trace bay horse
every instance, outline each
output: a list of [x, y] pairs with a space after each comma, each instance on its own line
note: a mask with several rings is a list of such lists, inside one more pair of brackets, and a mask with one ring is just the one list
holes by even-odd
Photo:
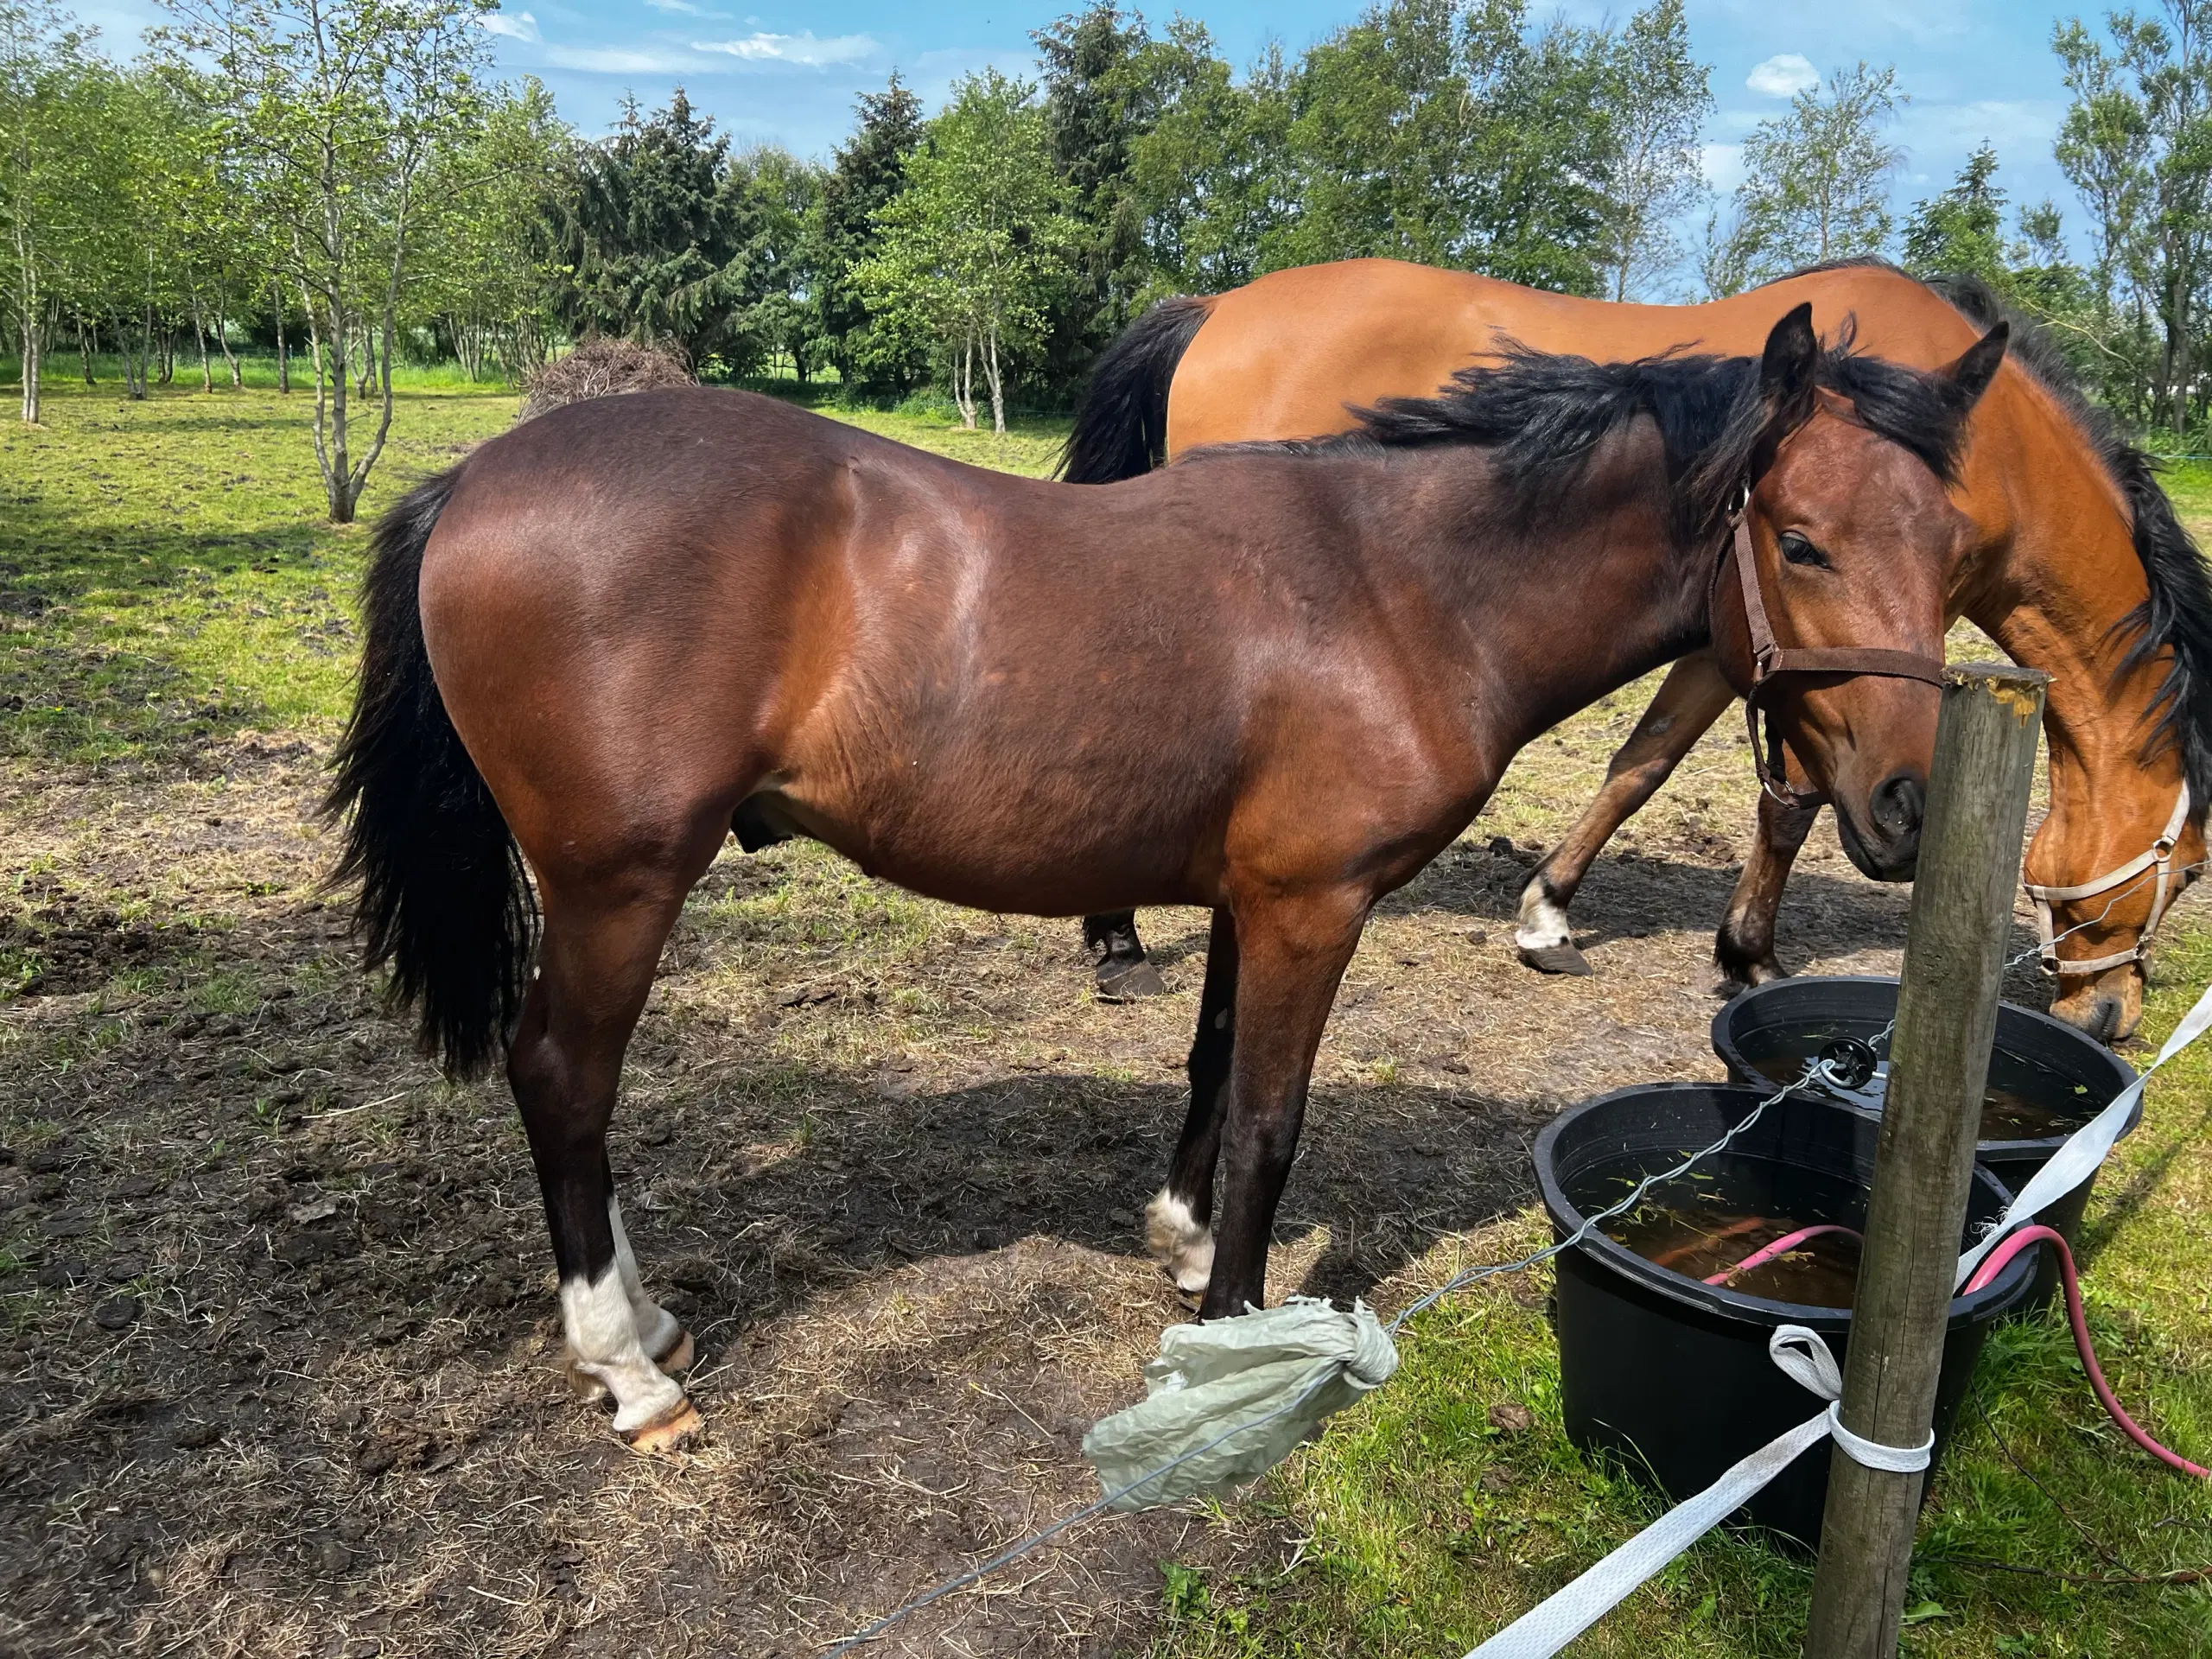
[[[2044, 331], [2012, 318], [2016, 351], [1975, 415], [1959, 498], [1977, 533], [1950, 601], [2018, 661], [2053, 673], [2046, 713], [2051, 802], [2024, 868], [2058, 979], [2052, 1013], [2107, 1041], [2130, 1035], [2140, 1019], [2148, 938], [2206, 853], [2205, 810], [2212, 802], [2212, 587], [2146, 456], [2090, 404]], [[1346, 429], [1354, 407], [1435, 386], [1467, 364], [1493, 359], [1502, 340], [1601, 359], [1633, 359], [1677, 342], [1720, 353], [1751, 349], [1780, 310], [1803, 302], [1826, 332], [1855, 321], [1859, 346], [1898, 363], [1936, 369], [2007, 313], [1974, 281], [1924, 283], [1878, 262], [1821, 266], [1733, 297], [1693, 307], [1619, 304], [1535, 291], [1488, 277], [1383, 260], [1358, 260], [1281, 271], [1220, 296], [1166, 302], [1134, 326], [1099, 363], [1068, 449], [1063, 476], [1089, 483], [1131, 475], [1188, 450], [1224, 442], [1313, 435]], [[1694, 653], [1678, 664], [1612, 764], [1598, 799], [1529, 880], [1516, 939], [1525, 960], [1552, 970], [1587, 971], [1570, 938], [1566, 908], [1605, 839], [1653, 793], [1735, 694], [1712, 659]], [[1716, 938], [1716, 963], [1738, 983], [1778, 976], [1773, 925], [1784, 880], [1814, 814], [1762, 795], [1758, 836]], [[1142, 955], [1129, 913], [1090, 920], [1104, 979], [1128, 973]]]
[[1772, 328], [1758, 358], [1665, 356], [1616, 365], [1521, 352], [1427, 399], [1385, 400], [1350, 435], [1312, 443], [1233, 447], [1103, 490], [965, 467], [750, 393], [672, 390], [568, 405], [512, 429], [407, 495], [378, 524], [365, 590], [365, 660], [332, 791], [371, 965], [390, 963], [396, 998], [419, 1004], [419, 1040], [457, 1076], [504, 1057], [547, 1207], [570, 1363], [615, 1399], [615, 1429], [642, 1446], [671, 1445], [699, 1423], [678, 1382], [690, 1339], [647, 1293], [623, 1230], [604, 1144], [626, 1044], [683, 899], [736, 825], [812, 837], [918, 893], [1001, 912], [1073, 915], [1116, 904], [1203, 904], [1215, 917], [1191, 1066], [1197, 1136], [1173, 1211], [1206, 1253], [1216, 1149], [1226, 1171], [1202, 1313], [1221, 1317], [1263, 1300], [1266, 1253], [1325, 1020], [1370, 908], [1459, 836], [1522, 744], [1601, 694], [1701, 645], [1748, 688], [1761, 613], [1790, 650], [1881, 644], [1920, 666], [1768, 683], [1786, 740], [1884, 868], [1911, 868], [1932, 747], [1945, 598], [1972, 526], [1948, 498], [1967, 415], [2003, 359], [2001, 327], [1933, 375], [1821, 346], [1802, 307]]

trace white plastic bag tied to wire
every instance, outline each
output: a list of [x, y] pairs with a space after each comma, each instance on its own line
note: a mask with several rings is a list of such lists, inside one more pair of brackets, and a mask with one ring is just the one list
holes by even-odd
[[1465, 1269], [1411, 1304], [1384, 1326], [1360, 1302], [1348, 1313], [1307, 1298], [1294, 1297], [1281, 1306], [1167, 1330], [1160, 1356], [1147, 1365], [1147, 1398], [1092, 1427], [1083, 1445], [1116, 1509], [1139, 1510], [1166, 1505], [1200, 1493], [1221, 1495], [1256, 1478], [1323, 1428], [1326, 1419], [1381, 1384], [1398, 1366], [1393, 1336], [1406, 1322], [1445, 1297], [1483, 1279], [1530, 1268], [1583, 1242], [1604, 1222], [1632, 1210], [1656, 1187], [1724, 1151], [1773, 1104], [1802, 1088], [1837, 1086], [1828, 1063], [1808, 1060], [1801, 1077], [1775, 1091], [1711, 1145], [1643, 1179], [1621, 1200], [1583, 1222], [1570, 1236], [1516, 1262]]

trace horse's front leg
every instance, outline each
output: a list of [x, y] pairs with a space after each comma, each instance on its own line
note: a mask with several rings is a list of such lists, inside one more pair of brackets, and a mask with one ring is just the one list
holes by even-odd
[[1776, 925], [1780, 900], [1793, 863], [1818, 817], [1819, 806], [1798, 808], [1783, 805], [1764, 791], [1758, 802], [1756, 840], [1735, 887], [1716, 938], [1714, 961], [1730, 982], [1754, 987], [1786, 976], [1775, 953]]
[[1521, 896], [1516, 943], [1523, 963], [1546, 973], [1589, 974], [1590, 963], [1573, 943], [1568, 909], [1592, 863], [1614, 833], [1648, 801], [1736, 696], [1708, 651], [1677, 661], [1630, 736], [1610, 762], [1605, 784], [1583, 814], [1536, 867]]
[[671, 1446], [701, 1427], [700, 1419], [670, 1373], [689, 1366], [692, 1342], [674, 1317], [647, 1296], [622, 1225], [606, 1151], [606, 1132], [615, 1104], [622, 1058], [681, 900], [681, 892], [617, 901], [595, 892], [575, 895], [549, 883], [538, 976], [531, 987], [510, 1052], [508, 1071], [543, 1192], [551, 1236], [571, 1372], [585, 1388], [614, 1396], [616, 1430], [642, 1449]]
[[1235, 925], [1238, 961], [1232, 1020], [1236, 1037], [1230, 1061], [1230, 1098], [1222, 1134], [1224, 1191], [1219, 1195], [1211, 1274], [1200, 1313], [1211, 1319], [1265, 1305], [1267, 1259], [1276, 1210], [1296, 1151], [1314, 1056], [1344, 969], [1357, 945], [1371, 899], [1364, 892], [1268, 898], [1236, 906]]
[[1211, 1225], [1215, 1170], [1221, 1142], [1224, 1105], [1235, 1045], [1235, 1005], [1238, 976], [1237, 932], [1229, 911], [1217, 908], [1213, 914], [1197, 1030], [1187, 1063], [1191, 1096], [1185, 1125], [1166, 1184], [1149, 1203], [1146, 1213], [1147, 1244], [1181, 1292], [1201, 1296], [1208, 1287], [1215, 1249]]

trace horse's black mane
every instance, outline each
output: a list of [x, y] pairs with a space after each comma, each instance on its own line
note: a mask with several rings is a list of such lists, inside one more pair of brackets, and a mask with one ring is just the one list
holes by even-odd
[[[1361, 424], [1341, 435], [1274, 447], [1315, 452], [1360, 448], [1400, 449], [1458, 442], [1483, 447], [1505, 481], [1522, 488], [1571, 483], [1599, 443], [1640, 417], [1649, 416], [1658, 429], [1675, 496], [1676, 527], [1688, 538], [1717, 532], [1754, 464], [1767, 424], [1757, 359], [1670, 352], [1633, 361], [1599, 363], [1578, 355], [1541, 353], [1507, 340], [1497, 347], [1498, 362], [1463, 369], [1433, 397], [1388, 399], [1356, 411]], [[1954, 480], [1967, 410], [1950, 381], [1855, 353], [1848, 327], [1818, 357], [1817, 383], [1851, 401], [1859, 419], [1879, 435], [1910, 450], [1947, 485]]]
[[2120, 624], [2133, 640], [2118, 673], [2126, 674], [2164, 649], [2171, 649], [2171, 666], [2152, 704], [2154, 722], [2142, 754], [2148, 760], [2170, 742], [2180, 744], [2195, 818], [2200, 822], [2212, 804], [2212, 573], [2158, 480], [2158, 465], [2130, 435], [2112, 412], [2090, 400], [2052, 331], [2007, 304], [1980, 277], [1962, 275], [1919, 279], [1885, 261], [1866, 259], [1830, 262], [1794, 274], [1802, 276], [1839, 269], [1872, 268], [1921, 282], [1983, 330], [2003, 319], [2012, 325], [2008, 354], [2018, 360], [2091, 441], [2128, 505], [2133, 539], [2147, 578], [2150, 598]]

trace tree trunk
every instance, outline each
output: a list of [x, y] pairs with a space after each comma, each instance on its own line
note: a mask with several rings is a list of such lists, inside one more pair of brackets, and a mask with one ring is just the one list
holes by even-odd
[[193, 323], [203, 383], [203, 393], [212, 394], [213, 385], [211, 360], [207, 347], [204, 321], [200, 306], [195, 300], [192, 309]]
[[227, 340], [227, 318], [222, 307], [219, 307], [214, 327], [215, 338], [226, 363], [232, 390], [242, 388], [242, 371], [239, 359], [229, 346]]
[[[19, 365], [22, 379], [21, 414], [24, 423], [37, 424], [41, 415], [41, 340], [39, 337], [39, 270], [29, 204], [25, 204], [14, 216], [14, 237], [21, 322]], [[26, 135], [19, 130], [14, 158], [17, 179], [27, 185], [32, 160]]]
[[22, 419], [25, 423], [38, 424], [41, 411], [41, 382], [42, 343], [35, 311], [28, 305], [24, 307], [21, 334]]
[[84, 381], [89, 386], [96, 384], [92, 361], [92, 346], [86, 321], [80, 315], [78, 320], [77, 327]]
[[[334, 308], [334, 327], [327, 353], [332, 372], [328, 376], [332, 389], [329, 404], [327, 450], [326, 470], [331, 521], [341, 524], [352, 522], [354, 505], [347, 428], [348, 395], [351, 382], [350, 343], [346, 337], [342, 302]], [[319, 353], [318, 372], [318, 416], [322, 414], [321, 390], [325, 378]]]
[[987, 337], [986, 369], [993, 407], [995, 434], [1002, 436], [1006, 430], [1002, 382], [998, 355], [998, 337], [996, 329], [993, 327]]
[[272, 289], [276, 304], [276, 344], [277, 364], [278, 388], [280, 394], [288, 394], [291, 391], [288, 346], [285, 329], [284, 303], [280, 280], [272, 279]]
[[955, 366], [955, 390], [956, 402], [962, 416], [963, 428], [969, 430], [976, 430], [977, 412], [973, 396], [973, 365], [975, 340], [972, 331], [964, 335], [961, 355]]

